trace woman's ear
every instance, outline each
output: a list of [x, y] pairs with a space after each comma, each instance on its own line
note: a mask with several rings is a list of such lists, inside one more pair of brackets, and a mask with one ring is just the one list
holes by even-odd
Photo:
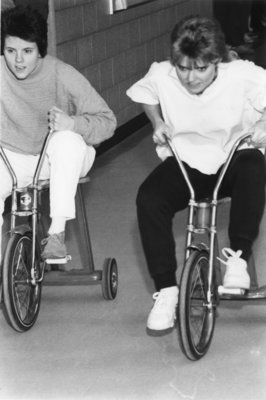
[[231, 49], [231, 50], [228, 51], [228, 60], [231, 61], [240, 59], [239, 55], [238, 55], [237, 51]]
[[222, 58], [215, 58], [217, 59], [213, 60], [213, 64], [217, 64], [216, 65], [221, 62], [222, 62]]

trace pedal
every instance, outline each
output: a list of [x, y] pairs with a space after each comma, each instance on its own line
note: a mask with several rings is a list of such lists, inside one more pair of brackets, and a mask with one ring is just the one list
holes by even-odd
[[71, 255], [67, 255], [66, 257], [60, 258], [53, 258], [55, 259], [49, 258], [45, 260], [46, 264], [66, 264], [72, 259]]
[[245, 291], [245, 289], [237, 288], [224, 288], [221, 284], [218, 288], [218, 291], [219, 295], [244, 295]]

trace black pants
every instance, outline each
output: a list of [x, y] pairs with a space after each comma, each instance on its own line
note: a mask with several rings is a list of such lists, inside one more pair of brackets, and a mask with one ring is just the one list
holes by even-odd
[[[175, 254], [175, 242], [172, 230], [172, 221], [175, 213], [186, 208], [189, 200], [189, 192], [185, 181], [176, 160], [170, 156], [152, 172], [140, 187], [137, 198], [137, 215], [142, 242], [150, 274], [154, 281], [157, 290], [176, 285], [176, 280], [175, 276], [177, 265]], [[263, 213], [265, 201], [265, 157], [259, 150], [247, 149], [236, 152], [232, 160], [221, 186], [219, 194], [224, 197], [231, 196], [231, 202], [229, 230], [230, 245], [233, 250], [242, 250], [244, 259], [248, 260], [253, 242], [258, 234], [259, 226]], [[208, 197], [212, 194], [219, 173], [212, 175], [206, 175], [186, 165], [187, 170], [198, 200]]]

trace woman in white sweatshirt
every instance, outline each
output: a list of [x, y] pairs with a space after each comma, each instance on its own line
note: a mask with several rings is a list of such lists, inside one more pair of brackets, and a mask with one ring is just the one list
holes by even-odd
[[171, 154], [165, 142], [164, 134], [170, 137], [186, 167], [198, 199], [207, 197], [212, 193], [219, 172], [226, 159], [234, 141], [245, 133], [253, 133], [253, 146], [236, 152], [222, 185], [221, 195], [231, 197], [231, 205], [229, 234], [232, 256], [228, 257], [224, 286], [248, 289], [250, 285], [250, 280], [247, 270], [247, 262], [250, 256], [252, 244], [258, 233], [265, 202], [265, 165], [264, 154], [258, 149], [266, 146], [266, 71], [250, 62], [241, 60], [228, 61], [228, 53], [223, 34], [218, 24], [213, 20], [206, 18], [190, 17], [177, 24], [173, 30], [171, 37], [171, 57], [169, 61], [153, 63], [146, 76], [133, 85], [127, 92], [133, 101], [141, 103], [153, 126], [153, 139], [157, 146], [156, 150], [162, 162], [148, 177], [140, 187], [137, 199], [137, 209], [140, 232], [149, 270], [157, 292], [154, 296], [155, 302], [149, 316], [147, 326], [149, 330], [162, 333], [173, 327], [175, 320], [175, 311], [178, 300], [178, 289], [175, 275], [177, 266], [175, 254], [175, 244], [172, 231], [172, 220], [175, 213], [187, 207], [189, 196], [189, 191], [178, 166]]

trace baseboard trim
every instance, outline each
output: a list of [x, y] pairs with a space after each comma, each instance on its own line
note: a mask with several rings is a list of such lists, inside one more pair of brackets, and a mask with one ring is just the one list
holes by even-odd
[[116, 129], [115, 134], [109, 139], [103, 142], [100, 146], [96, 148], [96, 156], [100, 156], [101, 155], [113, 147], [118, 144], [129, 136], [137, 131], [147, 124], [149, 123], [149, 121], [145, 113], [141, 113], [141, 114]]

